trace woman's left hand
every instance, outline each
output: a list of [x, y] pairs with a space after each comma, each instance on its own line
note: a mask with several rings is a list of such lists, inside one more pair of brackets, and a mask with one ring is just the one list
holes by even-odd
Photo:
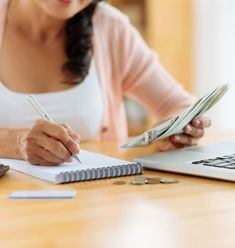
[[199, 139], [204, 136], [204, 129], [210, 127], [211, 125], [211, 121], [209, 118], [205, 117], [199, 117], [201, 118], [196, 118], [191, 121], [183, 130], [182, 134], [173, 135], [157, 144], [157, 148], [159, 151], [163, 151], [174, 150], [174, 149], [197, 145]]

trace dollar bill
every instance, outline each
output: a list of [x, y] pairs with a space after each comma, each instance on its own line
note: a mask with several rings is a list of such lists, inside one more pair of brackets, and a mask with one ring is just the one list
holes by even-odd
[[184, 111], [178, 116], [174, 117], [159, 125], [153, 128], [146, 131], [140, 135], [132, 139], [126, 143], [120, 147], [126, 149], [136, 147], [145, 146], [157, 140], [169, 137], [169, 136], [182, 133], [184, 127], [189, 123], [195, 118], [201, 116], [219, 101], [227, 91], [229, 87], [225, 84], [217, 87], [213, 90], [209, 92]]

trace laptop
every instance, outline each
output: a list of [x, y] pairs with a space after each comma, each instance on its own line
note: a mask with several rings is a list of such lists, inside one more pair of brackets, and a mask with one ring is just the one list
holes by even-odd
[[235, 141], [233, 142], [222, 142], [201, 146], [189, 147], [166, 152], [161, 152], [137, 157], [135, 160], [142, 163], [145, 168], [153, 169], [170, 172], [179, 173], [198, 176], [218, 179], [231, 181], [235, 182]]

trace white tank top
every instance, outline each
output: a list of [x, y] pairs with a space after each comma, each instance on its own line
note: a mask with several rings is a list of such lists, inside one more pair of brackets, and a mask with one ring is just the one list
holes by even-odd
[[[76, 131], [80, 134], [83, 141], [95, 140], [99, 134], [102, 124], [104, 109], [103, 97], [97, 74], [95, 63], [94, 59], [93, 59], [90, 67], [89, 74], [81, 84], [73, 87], [73, 88], [57, 92], [34, 94], [37, 99], [56, 123], [67, 123]], [[35, 121], [40, 118], [40, 117], [29, 103], [27, 99], [27, 94], [15, 92], [10, 90], [0, 81], [0, 128], [28, 128], [32, 126]]]

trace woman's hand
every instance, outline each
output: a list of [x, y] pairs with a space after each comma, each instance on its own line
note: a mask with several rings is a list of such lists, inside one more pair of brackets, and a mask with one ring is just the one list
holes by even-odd
[[185, 147], [190, 146], [197, 145], [198, 141], [204, 134], [204, 129], [209, 127], [211, 126], [211, 122], [209, 118], [205, 117], [199, 117], [201, 118], [196, 118], [191, 121], [183, 130], [182, 134], [173, 135], [168, 138], [161, 141], [157, 142], [157, 149], [160, 151], [167, 151]]
[[56, 165], [60, 164], [64, 162], [72, 162], [71, 154], [79, 152], [79, 148], [80, 136], [67, 125], [65, 124], [55, 124], [41, 119], [36, 121], [32, 128], [27, 131], [19, 136], [18, 140], [18, 144], [20, 152], [23, 158], [32, 164], [43, 165]]

